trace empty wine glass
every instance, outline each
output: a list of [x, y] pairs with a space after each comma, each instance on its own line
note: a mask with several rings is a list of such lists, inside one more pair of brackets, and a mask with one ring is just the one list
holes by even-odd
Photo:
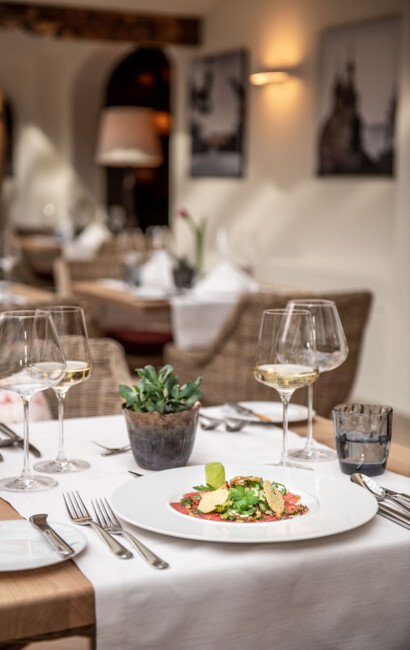
[[[341, 365], [348, 356], [348, 346], [337, 308], [334, 302], [330, 300], [305, 298], [289, 301], [287, 308], [292, 309], [296, 308], [309, 310], [312, 316], [319, 369], [319, 373], [331, 371]], [[308, 433], [306, 443], [302, 449], [289, 452], [289, 456], [302, 460], [314, 462], [333, 459], [337, 456], [332, 449], [319, 449], [313, 439], [313, 385], [308, 385]]]
[[277, 465], [297, 467], [304, 467], [289, 460], [287, 449], [288, 425], [288, 403], [295, 390], [310, 384], [318, 378], [318, 366], [314, 338], [314, 333], [311, 314], [308, 310], [292, 309], [273, 309], [264, 311], [260, 329], [254, 372], [256, 380], [277, 390], [283, 404], [283, 447], [280, 461]]
[[140, 228], [125, 228], [117, 237], [117, 250], [121, 256], [123, 269], [123, 278], [125, 283], [130, 289], [134, 288], [140, 284], [140, 268], [145, 256], [145, 240], [143, 232]]
[[49, 473], [69, 473], [81, 471], [90, 467], [89, 462], [82, 460], [68, 460], [64, 448], [64, 401], [68, 391], [72, 387], [85, 381], [91, 375], [91, 359], [88, 342], [85, 319], [83, 309], [77, 306], [57, 306], [46, 308], [54, 323], [66, 360], [66, 371], [59, 384], [53, 386], [58, 402], [59, 436], [59, 446], [56, 460], [47, 460], [36, 463], [34, 467], [37, 471]]
[[38, 310], [26, 310], [24, 311], [7, 311], [0, 314], [0, 388], [13, 391], [19, 394], [23, 401], [24, 409], [24, 457], [22, 473], [19, 477], [4, 478], [0, 482], [0, 489], [11, 491], [36, 491], [48, 489], [57, 485], [56, 481], [50, 477], [37, 477], [31, 474], [29, 464], [29, 403], [32, 396], [37, 392], [50, 388], [59, 382], [64, 376], [66, 369], [66, 365], [64, 356], [53, 321], [47, 312]]

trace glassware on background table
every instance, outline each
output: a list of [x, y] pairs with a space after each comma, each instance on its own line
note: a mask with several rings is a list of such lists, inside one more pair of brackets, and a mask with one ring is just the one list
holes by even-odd
[[85, 381], [91, 375], [91, 357], [89, 349], [85, 319], [83, 309], [77, 306], [58, 306], [46, 308], [54, 323], [66, 360], [66, 371], [59, 384], [53, 386], [58, 402], [59, 436], [59, 446], [56, 460], [47, 460], [36, 463], [33, 468], [38, 471], [48, 473], [69, 473], [81, 471], [90, 467], [89, 462], [82, 460], [68, 460], [64, 448], [64, 401], [69, 389]]
[[[287, 307], [291, 309], [306, 309], [311, 312], [315, 336], [315, 342], [319, 369], [319, 373], [330, 371], [338, 367], [346, 360], [348, 353], [348, 346], [336, 305], [333, 301], [321, 299], [306, 299], [289, 300]], [[313, 386], [311, 383], [308, 387], [308, 433], [306, 443], [302, 449], [289, 451], [289, 456], [300, 460], [313, 462], [331, 460], [335, 459], [335, 452], [330, 449], [320, 449], [315, 445], [313, 437]]]
[[134, 288], [140, 284], [140, 268], [145, 256], [145, 240], [143, 232], [140, 228], [126, 228], [117, 236], [117, 250], [120, 254], [122, 258], [123, 272], [123, 279], [129, 288]]
[[170, 230], [168, 226], [163, 226], [158, 225], [154, 226], [150, 226], [146, 229], [146, 233], [147, 245], [148, 249], [152, 251], [163, 249], [169, 249], [171, 244], [171, 234]]
[[389, 406], [366, 404], [340, 404], [334, 407], [333, 412], [334, 428], [336, 448], [340, 466], [343, 473], [350, 475], [360, 471], [368, 476], [376, 476], [382, 474], [386, 466], [392, 434], [392, 427], [393, 409]]
[[295, 463], [289, 459], [287, 448], [288, 426], [288, 403], [295, 390], [310, 384], [318, 378], [318, 366], [314, 338], [314, 333], [311, 314], [308, 310], [291, 309], [264, 310], [260, 330], [254, 372], [256, 380], [277, 390], [283, 403], [283, 447], [280, 461], [277, 465], [297, 467], [303, 467], [303, 465]]
[[12, 271], [19, 262], [21, 255], [21, 253], [16, 236], [7, 228], [0, 232], [0, 301], [10, 301], [10, 286], [12, 278]]
[[27, 310], [25, 311], [7, 311], [0, 314], [0, 388], [17, 392], [23, 400], [24, 408], [24, 457], [22, 473], [19, 477], [4, 478], [0, 482], [0, 489], [11, 491], [38, 491], [48, 489], [57, 485], [56, 481], [50, 477], [37, 477], [31, 474], [29, 463], [29, 401], [36, 392], [45, 390], [55, 385], [63, 378], [66, 371], [66, 365], [63, 351], [53, 322], [49, 312], [38, 310]]

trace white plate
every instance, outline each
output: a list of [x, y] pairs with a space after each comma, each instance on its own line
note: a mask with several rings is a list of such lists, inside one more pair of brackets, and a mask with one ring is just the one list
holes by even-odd
[[319, 477], [317, 473], [299, 469], [240, 463], [225, 465], [227, 479], [240, 475], [254, 475], [284, 483], [288, 490], [301, 496], [301, 502], [309, 507], [310, 512], [294, 519], [273, 522], [247, 523], [217, 522], [189, 517], [174, 510], [169, 504], [180, 499], [184, 493], [191, 491], [193, 486], [203, 483], [205, 479], [204, 466], [178, 468], [144, 476], [126, 483], [115, 490], [111, 498], [112, 507], [121, 518], [144, 529], [176, 537], [213, 542], [256, 543], [297, 541], [337, 534], [363, 525], [377, 514], [377, 501], [369, 492], [351, 482]]
[[[43, 567], [65, 561], [52, 547], [41, 533], [27, 520], [9, 520], [0, 522], [0, 571], [17, 571]], [[86, 538], [83, 532], [71, 525], [54, 522], [48, 522], [56, 531], [75, 551], [75, 556], [86, 547]]]
[[[268, 417], [275, 423], [281, 424], [283, 420], [283, 406], [281, 402], [257, 401], [240, 401], [240, 405], [250, 409]], [[288, 422], [295, 422], [307, 420], [308, 410], [306, 406], [290, 403], [288, 406]], [[237, 419], [249, 419], [250, 421], [261, 422], [258, 418], [254, 416], [237, 413], [232, 409], [225, 405], [222, 408], [224, 415]], [[313, 411], [313, 415], [315, 415], [315, 411]]]

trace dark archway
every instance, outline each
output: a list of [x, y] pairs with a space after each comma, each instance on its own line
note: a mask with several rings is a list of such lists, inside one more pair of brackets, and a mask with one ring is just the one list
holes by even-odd
[[[156, 48], [139, 48], [118, 64], [108, 81], [104, 106], [138, 106], [154, 108], [155, 120], [162, 144], [163, 162], [159, 168], [138, 168], [134, 170], [135, 178], [134, 201], [139, 226], [144, 230], [151, 225], [168, 225], [169, 189], [169, 134], [171, 121], [170, 116], [170, 65], [163, 51]], [[107, 206], [123, 204], [123, 178], [127, 170], [119, 168], [106, 168], [107, 186]], [[129, 226], [137, 225], [129, 222]]]

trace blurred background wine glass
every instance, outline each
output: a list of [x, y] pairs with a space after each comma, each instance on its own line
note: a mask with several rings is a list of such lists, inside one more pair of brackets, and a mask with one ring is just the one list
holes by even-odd
[[0, 231], [0, 302], [10, 302], [10, 288], [13, 271], [19, 262], [21, 257], [21, 253], [17, 238], [9, 228], [6, 228]]

